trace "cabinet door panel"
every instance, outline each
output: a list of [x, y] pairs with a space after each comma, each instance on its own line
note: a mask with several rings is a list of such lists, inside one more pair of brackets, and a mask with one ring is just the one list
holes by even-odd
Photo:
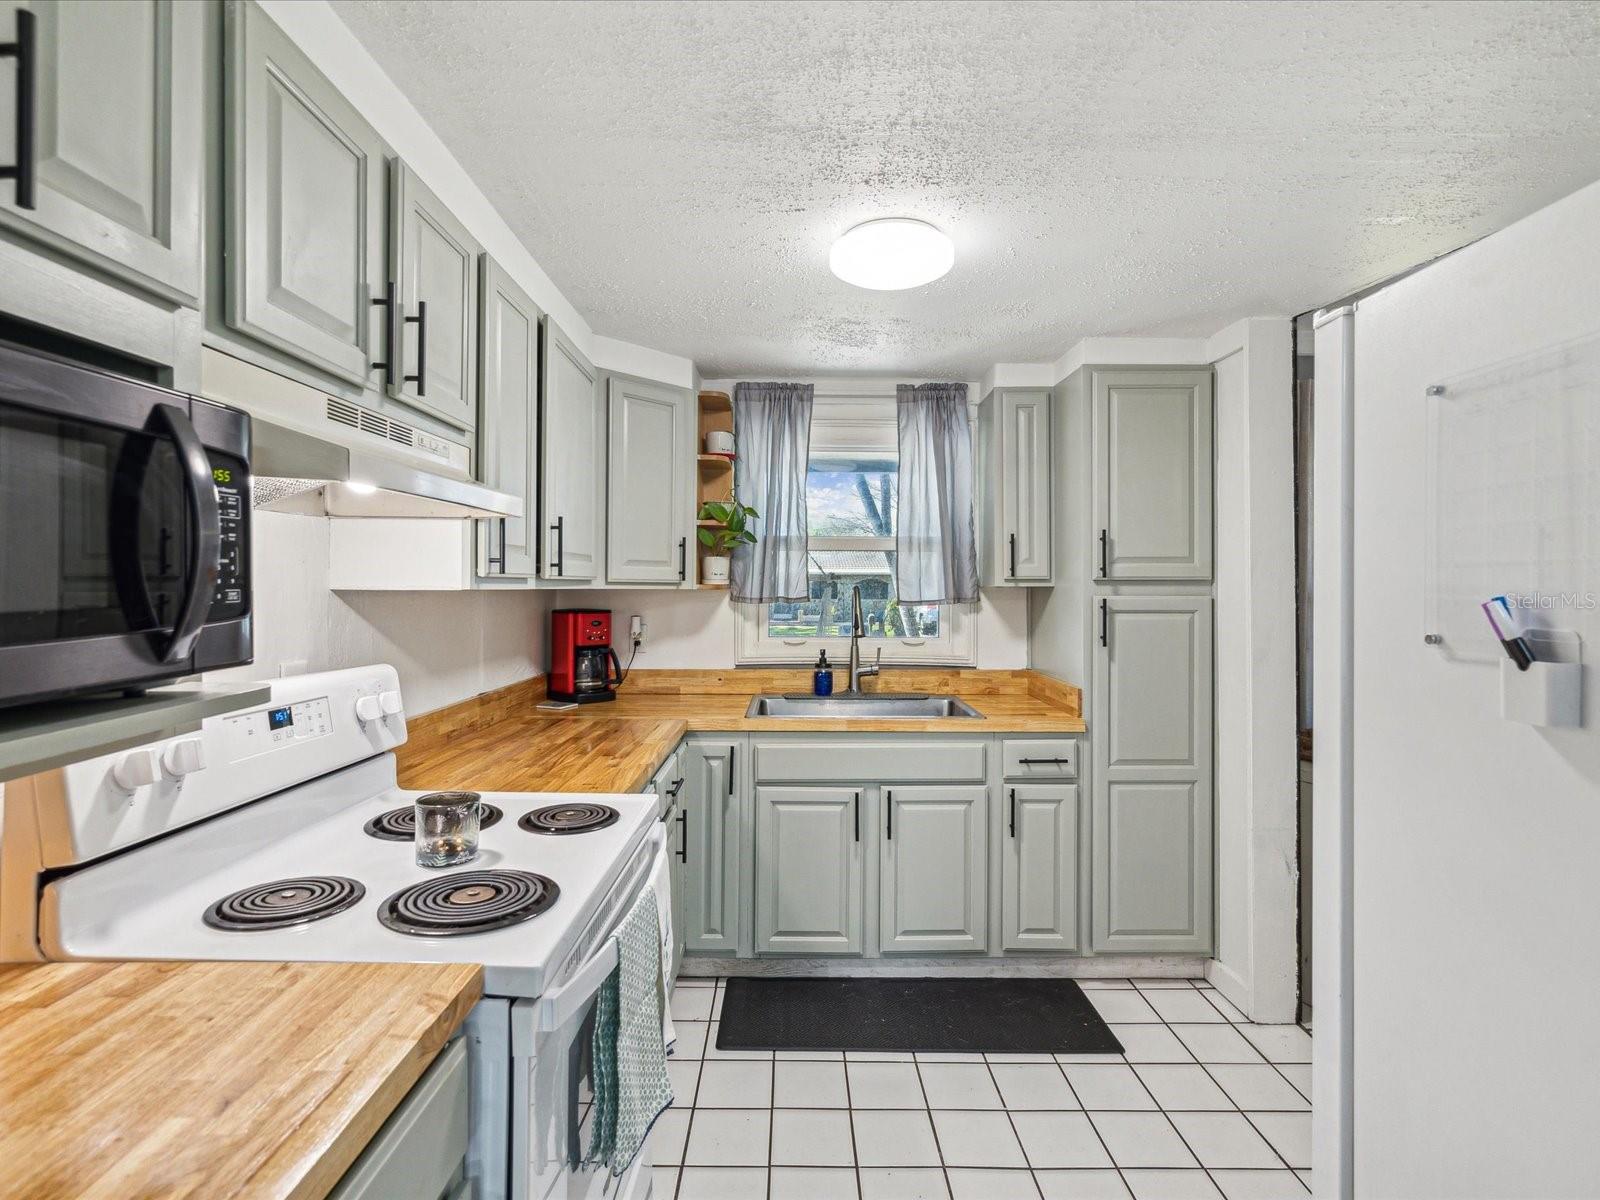
[[1213, 568], [1213, 448], [1212, 373], [1208, 370], [1094, 372], [1093, 380], [1095, 458], [1094, 535], [1105, 532], [1104, 579], [1210, 579]]
[[732, 781], [733, 748], [727, 743], [689, 743], [684, 752], [685, 781], [680, 798], [686, 818], [685, 832], [688, 860], [682, 864], [686, 905], [685, 939], [688, 950], [736, 953], [739, 939], [740, 863], [739, 806]]
[[384, 290], [385, 145], [361, 116], [254, 3], [228, 6], [229, 68], [227, 323], [232, 327], [363, 388], [375, 379], [372, 367], [384, 316], [370, 301]]
[[689, 434], [689, 394], [681, 389], [614, 378], [608, 381], [607, 580], [614, 583], [680, 583], [686, 575], [691, 501], [688, 488]]
[[1000, 394], [1002, 430], [1002, 535], [1007, 543], [999, 548], [1005, 563], [1005, 579], [1028, 582], [1048, 581], [1051, 575], [1050, 391], [1006, 391]]
[[1106, 646], [1096, 646], [1092, 711], [1103, 715], [1091, 723], [1094, 751], [1094, 949], [1107, 952], [1210, 952], [1212, 940], [1213, 669], [1212, 658], [1212, 600], [1197, 596], [1137, 597], [1106, 597]]
[[[0, 182], [0, 222], [163, 297], [192, 305], [200, 298], [200, 208], [202, 120], [202, 9], [197, 5], [161, 0], [129, 0], [68, 3], [42, 0], [26, 5], [0, 0], [0, 43], [14, 40], [19, 7], [29, 8], [35, 16], [35, 196], [32, 210], [16, 206], [13, 182]], [[15, 162], [16, 93], [12, 69], [0, 74], [0, 161]]]
[[550, 579], [591, 580], [597, 577], [599, 527], [595, 514], [601, 498], [598, 477], [597, 372], [548, 316], [543, 321], [544, 338], [541, 346], [540, 469], [542, 483], [541, 534], [544, 549], [542, 575]]
[[1065, 951], [1077, 949], [1080, 803], [1077, 785], [1008, 785], [1005, 796], [1006, 840], [1002, 856], [1003, 937], [1005, 949]]
[[987, 913], [986, 831], [987, 791], [984, 787], [886, 787], [882, 792], [880, 900], [881, 946], [884, 951], [939, 952], [981, 950], [986, 947]]
[[387, 389], [393, 399], [463, 429], [474, 428], [476, 416], [475, 393], [478, 288], [477, 273], [480, 248], [457, 219], [402, 161], [391, 162], [391, 203], [390, 207], [391, 273], [398, 283], [400, 307], [407, 320], [399, 324], [399, 360], [403, 366]]
[[539, 309], [487, 254], [482, 258], [481, 344], [482, 382], [479, 461], [483, 483], [523, 499], [524, 516], [479, 522], [478, 574], [488, 577], [514, 576], [531, 577], [537, 573], [538, 452], [537, 447]]
[[756, 790], [756, 946], [759, 951], [817, 954], [859, 954], [862, 947], [862, 858], [859, 831], [861, 793], [859, 789], [762, 787]]

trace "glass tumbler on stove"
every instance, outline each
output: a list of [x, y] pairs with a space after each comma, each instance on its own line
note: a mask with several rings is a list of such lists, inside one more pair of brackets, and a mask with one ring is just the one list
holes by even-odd
[[420, 796], [415, 800], [415, 856], [419, 866], [433, 868], [451, 867], [472, 861], [478, 857], [481, 805], [479, 794], [473, 792], [453, 791], [431, 793]]

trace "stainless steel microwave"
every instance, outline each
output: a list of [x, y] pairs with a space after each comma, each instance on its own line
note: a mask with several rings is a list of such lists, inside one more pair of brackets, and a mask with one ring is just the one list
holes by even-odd
[[250, 564], [250, 424], [248, 415], [232, 408], [10, 345], [0, 343], [0, 707], [66, 696], [112, 691], [134, 692], [194, 672], [247, 663], [252, 659]]

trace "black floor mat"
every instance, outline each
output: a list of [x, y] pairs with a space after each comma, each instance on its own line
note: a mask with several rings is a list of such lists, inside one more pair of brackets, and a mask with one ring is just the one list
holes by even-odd
[[717, 1042], [718, 1048], [732, 1050], [828, 1050], [1021, 1053], [1121, 1053], [1123, 1048], [1074, 980], [1058, 978], [759, 978], [727, 979]]

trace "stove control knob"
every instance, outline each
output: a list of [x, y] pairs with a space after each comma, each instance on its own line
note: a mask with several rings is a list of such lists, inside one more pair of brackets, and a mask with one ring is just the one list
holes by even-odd
[[154, 750], [142, 749], [125, 754], [113, 767], [112, 776], [117, 785], [129, 791], [155, 783], [161, 778], [161, 769], [157, 754]]
[[162, 757], [161, 762], [167, 773], [175, 777], [179, 777], [193, 773], [204, 768], [206, 764], [203, 741], [199, 738], [189, 738], [175, 742], [168, 746]]
[[379, 720], [382, 715], [381, 703], [378, 695], [362, 695], [357, 699], [355, 708], [356, 714], [361, 723], [366, 724]]
[[382, 693], [379, 699], [382, 711], [385, 716], [399, 716], [403, 710], [402, 698], [399, 691], [388, 691]]

